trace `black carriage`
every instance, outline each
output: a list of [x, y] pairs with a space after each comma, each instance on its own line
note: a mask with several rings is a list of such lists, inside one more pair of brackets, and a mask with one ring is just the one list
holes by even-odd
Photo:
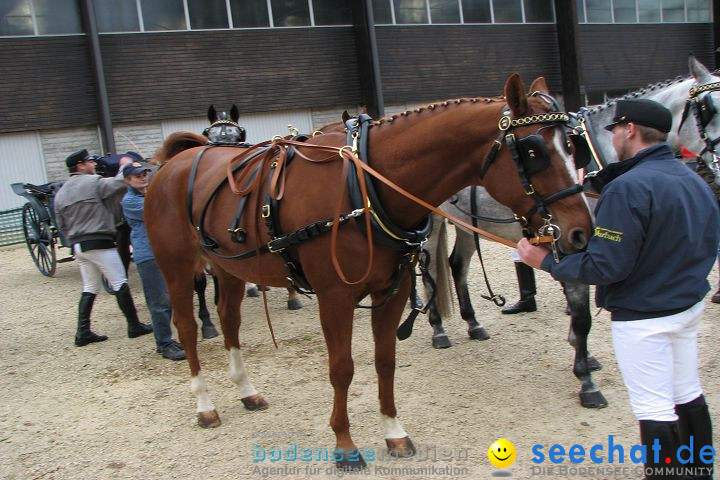
[[23, 231], [26, 243], [31, 256], [37, 268], [43, 275], [51, 277], [55, 274], [57, 263], [56, 245], [63, 247], [70, 247], [66, 240], [57, 227], [54, 208], [54, 196], [64, 182], [53, 182], [48, 184], [36, 185], [25, 183], [15, 183], [11, 184], [13, 191], [27, 200], [22, 210]]

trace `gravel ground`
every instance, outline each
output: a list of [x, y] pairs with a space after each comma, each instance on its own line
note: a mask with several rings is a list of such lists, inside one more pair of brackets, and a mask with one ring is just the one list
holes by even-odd
[[[93, 315], [93, 330], [109, 336], [109, 341], [80, 348], [72, 346], [80, 281], [76, 263], [61, 263], [54, 279], [39, 275], [24, 248], [0, 251], [0, 311], [4, 326], [0, 342], [0, 477], [6, 479], [136, 479], [339, 478], [329, 461], [271, 460], [272, 449], [305, 448], [317, 453], [334, 447], [334, 436], [328, 424], [333, 394], [327, 378], [327, 358], [314, 299], [304, 299], [305, 308], [291, 312], [285, 309], [285, 290], [274, 288], [269, 293], [271, 314], [280, 349], [273, 348], [259, 300], [249, 298], [243, 305], [242, 345], [252, 381], [271, 404], [265, 412], [244, 411], [234, 385], [227, 376], [227, 359], [221, 338], [200, 341], [200, 352], [210, 393], [224, 424], [215, 430], [197, 428], [186, 362], [168, 362], [155, 353], [152, 337], [126, 338], [124, 321], [112, 297], [100, 294]], [[539, 307], [536, 313], [504, 317], [495, 306], [478, 298], [484, 291], [478, 264], [474, 262], [471, 281], [479, 317], [492, 338], [483, 342], [468, 339], [458, 309], [445, 325], [454, 345], [445, 351], [430, 347], [430, 329], [421, 317], [411, 338], [398, 344], [396, 394], [399, 417], [421, 453], [410, 460], [386, 459], [379, 415], [368, 312], [357, 311], [353, 347], [356, 370], [348, 401], [353, 437], [360, 448], [376, 452], [368, 470], [354, 477], [392, 479], [488, 478], [498, 470], [488, 462], [487, 448], [501, 436], [513, 442], [518, 453], [515, 463], [507, 469], [516, 478], [642, 478], [631, 463], [610, 465], [629, 468], [613, 474], [541, 471], [531, 460], [533, 444], [572, 446], [608, 445], [608, 434], [627, 449], [638, 442], [638, 432], [612, 352], [607, 312], [597, 315], [590, 339], [590, 349], [605, 367], [593, 376], [610, 403], [608, 408], [590, 411], [581, 407], [577, 395], [579, 385], [571, 371], [573, 352], [566, 342], [567, 325], [561, 288], [544, 273], [538, 274]], [[700, 333], [702, 379], [713, 414], [720, 412], [719, 331], [713, 327], [720, 316], [720, 306], [707, 301], [705, 320]], [[505, 247], [484, 243], [494, 289], [514, 301], [517, 295], [513, 268]], [[130, 278], [142, 319], [149, 320], [140, 292], [139, 279], [133, 265]], [[265, 461], [252, 461], [262, 450], [266, 453]], [[591, 464], [589, 459], [577, 467], [609, 466]], [[717, 269], [712, 270], [711, 281], [717, 285]], [[546, 459], [542, 467], [554, 466]]]

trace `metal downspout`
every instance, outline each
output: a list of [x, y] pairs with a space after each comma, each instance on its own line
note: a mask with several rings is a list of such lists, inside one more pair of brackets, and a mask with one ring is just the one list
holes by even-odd
[[94, 8], [92, 0], [82, 0], [81, 6], [84, 29], [88, 39], [91, 52], [91, 62], [95, 78], [98, 95], [98, 106], [100, 114], [102, 135], [105, 151], [100, 153], [116, 153], [116, 148], [108, 98], [101, 51]]
[[376, 115], [380, 117], [385, 115], [384, 108], [384, 102], [382, 88], [382, 82], [380, 70], [379, 58], [374, 19], [374, 14], [372, 0], [365, 0], [366, 7], [367, 25], [373, 74], [373, 87], [377, 110]]

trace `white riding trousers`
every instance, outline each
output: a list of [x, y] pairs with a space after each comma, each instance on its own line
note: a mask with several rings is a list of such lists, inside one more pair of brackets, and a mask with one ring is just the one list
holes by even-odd
[[117, 250], [113, 248], [91, 250], [83, 252], [78, 243], [73, 246], [75, 257], [78, 262], [83, 283], [83, 292], [98, 294], [102, 286], [101, 279], [103, 275], [112, 287], [113, 291], [117, 292], [123, 284], [127, 282], [127, 278], [125, 270]]
[[697, 342], [698, 328], [704, 309], [704, 304], [702, 300], [685, 311], [669, 316], [631, 321], [612, 321], [612, 333], [616, 359], [628, 391], [633, 412], [638, 420], [674, 421], [678, 418], [675, 412], [675, 405], [687, 403], [696, 398], [702, 393], [698, 372], [698, 351]]

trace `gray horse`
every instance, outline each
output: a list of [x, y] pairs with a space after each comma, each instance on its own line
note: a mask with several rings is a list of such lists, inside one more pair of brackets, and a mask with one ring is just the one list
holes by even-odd
[[[673, 149], [685, 148], [701, 155], [707, 173], [720, 185], [720, 172], [716, 147], [720, 134], [720, 119], [715, 110], [715, 105], [720, 105], [720, 77], [711, 72], [691, 55], [689, 61], [690, 76], [651, 85], [631, 93], [621, 98], [648, 98], [664, 104], [673, 114], [673, 128], [667, 140]], [[467, 276], [470, 260], [477, 250], [472, 233], [456, 227], [456, 241], [448, 262], [436, 262], [440, 258], [447, 258], [446, 225], [441, 217], [437, 217], [435, 229], [427, 245], [430, 271], [450, 266], [454, 280], [462, 317], [468, 324], [468, 334], [470, 338], [482, 340], [489, 338], [487, 331], [477, 322], [467, 286]], [[564, 289], [568, 304], [567, 312], [572, 317], [568, 339], [576, 349], [574, 372], [582, 382], [581, 399], [583, 406], [590, 407], [606, 406], [606, 402], [590, 378], [589, 371], [600, 368], [600, 363], [588, 354], [587, 362], [583, 365], [583, 351], [587, 351], [587, 338], [591, 324], [588, 286], [577, 284], [565, 284]], [[598, 156], [600, 165], [618, 161], [609, 134], [603, 127], [611, 122], [616, 99], [607, 103], [582, 109], [578, 114], [582, 117], [587, 135]], [[449, 315], [451, 298], [437, 298], [429, 308], [429, 319], [433, 330], [432, 343], [435, 348], [446, 348], [452, 345], [442, 326], [442, 318]], [[512, 220], [512, 213], [489, 196], [483, 188], [476, 188], [477, 217]], [[471, 217], [471, 188], [466, 188], [441, 207], [444, 211], [470, 223]], [[478, 226], [490, 233], [512, 240], [520, 239], [521, 229], [515, 222], [497, 223], [477, 219]], [[524, 295], [534, 295], [534, 289], [520, 284], [521, 302], [528, 299]], [[432, 286], [425, 282], [427, 298], [432, 298]], [[530, 269], [530, 277], [534, 285], [534, 275]], [[439, 288], [438, 295], [447, 289]], [[449, 278], [445, 275], [433, 278]], [[691, 94], [693, 87], [697, 95]], [[593, 199], [588, 202], [594, 207]]]

